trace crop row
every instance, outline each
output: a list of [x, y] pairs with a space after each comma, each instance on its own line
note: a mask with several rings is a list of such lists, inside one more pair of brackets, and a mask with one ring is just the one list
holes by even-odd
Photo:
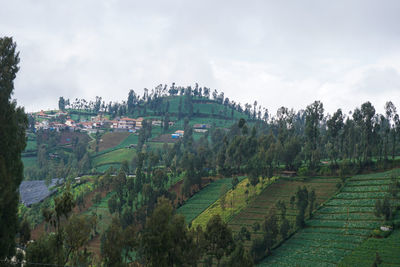
[[219, 198], [221, 193], [221, 188], [225, 185], [226, 190], [230, 189], [231, 178], [224, 178], [213, 182], [197, 193], [188, 200], [184, 205], [177, 209], [177, 213], [184, 215], [187, 222], [191, 222], [200, 214]]
[[[376, 199], [381, 199], [386, 195], [378, 190], [390, 183], [390, 173], [383, 174], [376, 174], [369, 176], [358, 176], [349, 180], [343, 190], [316, 212], [311, 220], [307, 221], [307, 227], [301, 230], [277, 249], [273, 251], [273, 255], [265, 259], [261, 265], [281, 265], [286, 266], [292, 263], [297, 266], [326, 266], [335, 265], [367, 238], [371, 231], [381, 224], [381, 220], [376, 218], [373, 213]], [[384, 178], [386, 179], [372, 180], [376, 178]]]
[[400, 242], [399, 244], [400, 236], [400, 230], [396, 230], [387, 238], [383, 239], [379, 239], [371, 238], [366, 241], [357, 248], [351, 254], [347, 255], [339, 265], [340, 266], [371, 266], [375, 259], [376, 252], [378, 252], [380, 257], [382, 261], [382, 265], [378, 266], [400, 266]]

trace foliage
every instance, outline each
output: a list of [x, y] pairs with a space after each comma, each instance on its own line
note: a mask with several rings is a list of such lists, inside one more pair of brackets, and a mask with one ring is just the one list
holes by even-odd
[[14, 255], [15, 251], [15, 236], [17, 232], [17, 210], [19, 198], [18, 193], [18, 188], [23, 178], [23, 164], [21, 160], [21, 152], [25, 149], [26, 143], [25, 130], [28, 126], [28, 121], [23, 108], [17, 107], [16, 101], [11, 99], [14, 88], [14, 80], [19, 69], [19, 52], [16, 51], [16, 44], [12, 38], [6, 37], [0, 38], [0, 185], [0, 258], [2, 259]]

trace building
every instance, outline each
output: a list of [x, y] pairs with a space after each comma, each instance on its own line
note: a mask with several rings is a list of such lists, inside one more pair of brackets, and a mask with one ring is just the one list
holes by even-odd
[[121, 118], [118, 123], [118, 128], [123, 129], [134, 129], [136, 125], [136, 120], [131, 118], [125, 117], [126, 118]]
[[162, 121], [160, 120], [153, 120], [152, 123], [152, 125], [157, 126], [161, 126], [162, 125]]
[[76, 125], [75, 121], [71, 119], [67, 119], [65, 123], [68, 127], [76, 127]]
[[212, 127], [208, 124], [194, 124], [193, 127], [195, 129], [208, 129]]
[[135, 118], [136, 124], [136, 128], [142, 128], [142, 123], [144, 119], [141, 117], [136, 119]]

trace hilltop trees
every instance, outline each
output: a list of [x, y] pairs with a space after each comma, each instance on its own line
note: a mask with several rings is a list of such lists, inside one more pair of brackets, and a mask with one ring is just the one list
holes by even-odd
[[24, 149], [26, 145], [25, 136], [25, 130], [29, 124], [23, 108], [17, 107], [16, 101], [11, 99], [14, 88], [14, 80], [19, 69], [19, 54], [16, 50], [16, 44], [11, 37], [0, 38], [0, 185], [0, 259], [14, 255], [15, 251], [15, 243], [14, 239], [17, 231], [17, 209], [19, 198], [18, 189], [23, 177], [23, 165], [21, 159], [21, 153]]

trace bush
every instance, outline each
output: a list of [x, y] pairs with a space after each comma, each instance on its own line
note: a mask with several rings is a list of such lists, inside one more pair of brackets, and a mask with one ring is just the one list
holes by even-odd
[[391, 234], [392, 230], [388, 231], [383, 231], [379, 229], [374, 229], [371, 234], [372, 237], [377, 238], [385, 238], [389, 236]]
[[308, 176], [310, 173], [309, 169], [307, 169], [309, 168], [305, 166], [300, 168], [299, 167], [298, 174], [300, 176]]
[[319, 171], [319, 174], [323, 176], [330, 176], [334, 174], [334, 173], [330, 167], [328, 166], [322, 166]]

